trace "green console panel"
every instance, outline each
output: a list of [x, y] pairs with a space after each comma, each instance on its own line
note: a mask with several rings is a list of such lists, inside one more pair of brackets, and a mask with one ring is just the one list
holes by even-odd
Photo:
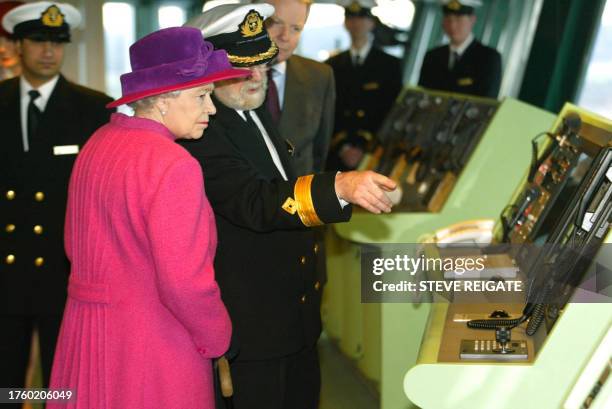
[[[612, 325], [612, 304], [569, 304], [550, 335], [536, 361], [530, 364], [493, 364], [423, 363], [416, 366], [405, 375], [404, 384], [406, 395], [422, 409], [433, 409], [548, 409], [571, 408], [563, 405], [569, 393], [585, 365]], [[602, 409], [606, 406], [597, 406]]]
[[[373, 245], [389, 243], [417, 243], [425, 235], [451, 224], [469, 219], [492, 219], [498, 217], [501, 209], [511, 198], [516, 187], [525, 174], [531, 158], [531, 141], [537, 134], [550, 129], [555, 119], [555, 115], [516, 100], [508, 98], [500, 102], [481, 135], [470, 156], [454, 177], [452, 187], [439, 205], [415, 211], [396, 210], [390, 214], [377, 216], [356, 210], [350, 223], [337, 225], [327, 229], [328, 282], [324, 294], [322, 313], [326, 332], [337, 341], [343, 353], [355, 361], [361, 372], [375, 384], [380, 392], [380, 409], [408, 409], [414, 407], [404, 393], [403, 378], [407, 370], [415, 365], [430, 312], [430, 304], [393, 303], [379, 304], [362, 304], [360, 286], [360, 246], [364, 244]], [[403, 95], [412, 92], [426, 93], [432, 98], [452, 98], [482, 103], [483, 99], [411, 89], [406, 89]], [[494, 100], [484, 100], [496, 105]]]
[[[403, 385], [406, 396], [419, 407], [425, 409], [515, 409], [549, 409], [612, 408], [612, 379], [610, 375], [612, 350], [612, 287], [585, 290], [582, 286], [576, 286], [573, 292], [559, 292], [550, 304], [548, 290], [561, 281], [564, 289], [571, 276], [565, 273], [564, 265], [572, 264], [574, 248], [589, 248], [597, 263], [609, 269], [612, 262], [610, 223], [612, 204], [612, 121], [587, 112], [567, 103], [550, 132], [558, 136], [571, 133], [554, 131], [564, 127], [568, 118], [579, 116], [579, 131], [575, 132], [577, 144], [560, 137], [557, 146], [572, 150], [578, 159], [573, 172], [564, 169], [568, 181], [574, 175], [582, 175], [577, 190], [561, 190], [556, 199], [551, 194], [550, 213], [540, 213], [555, 223], [546, 239], [549, 244], [572, 244], [570, 256], [564, 255], [563, 250], [541, 264], [537, 262], [527, 270], [527, 274], [544, 273], [533, 293], [545, 296], [542, 324], [529, 334], [535, 315], [526, 315], [530, 304], [500, 306], [496, 305], [432, 304], [416, 366], [407, 364]], [[494, 332], [468, 328], [462, 317], [480, 317], [503, 307], [513, 317], [530, 318], [512, 329], [514, 340], [525, 340], [528, 346], [527, 359], [502, 362], [500, 355], [482, 352], [482, 342], [479, 354], [464, 356], [466, 340], [495, 340]], [[535, 220], [540, 200], [548, 193], [535, 177], [523, 181], [509, 205], [499, 205], [498, 212], [510, 208], [519, 209], [509, 219], [526, 221], [512, 224], [503, 243], [531, 242], [536, 236], [531, 234], [529, 220]], [[566, 270], [576, 278], [581, 277], [588, 268], [597, 270], [592, 263], [576, 263]], [[563, 163], [542, 160], [539, 169], [545, 173]], [[538, 189], [545, 193], [525, 202], [526, 194]], [[588, 172], [581, 173], [580, 163], [589, 163]], [[553, 211], [556, 202], [560, 204], [558, 214]], [[560, 158], [552, 150], [549, 158]], [[588, 296], [591, 303], [584, 303]]]

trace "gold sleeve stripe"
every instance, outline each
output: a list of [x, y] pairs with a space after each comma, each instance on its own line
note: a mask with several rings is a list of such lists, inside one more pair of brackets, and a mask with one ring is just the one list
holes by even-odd
[[305, 176], [299, 177], [294, 186], [294, 194], [297, 205], [297, 211], [302, 223], [306, 226], [316, 226], [325, 224], [320, 219], [317, 214], [312, 200], [311, 189], [312, 181], [315, 175], [309, 175]]

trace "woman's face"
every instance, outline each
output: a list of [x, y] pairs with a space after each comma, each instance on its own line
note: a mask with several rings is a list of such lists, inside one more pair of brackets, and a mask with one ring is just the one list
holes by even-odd
[[214, 88], [213, 84], [207, 84], [193, 88], [183, 90], [177, 98], [165, 98], [166, 105], [165, 112], [163, 119], [164, 124], [177, 138], [190, 139], [199, 139], [203, 134], [203, 132], [208, 126], [210, 116], [216, 114], [216, 109], [211, 99], [211, 94]]
[[5, 37], [0, 36], [0, 66], [4, 68], [12, 68], [19, 64], [19, 59], [18, 55], [16, 51], [16, 46], [15, 42]]

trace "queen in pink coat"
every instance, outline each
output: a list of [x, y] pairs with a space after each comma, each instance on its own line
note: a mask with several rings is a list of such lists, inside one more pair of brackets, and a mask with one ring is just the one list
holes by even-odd
[[245, 76], [249, 71], [232, 69], [224, 51], [213, 51], [211, 44], [203, 40], [199, 30], [192, 28], [171, 28], [155, 32], [136, 42], [130, 49], [132, 71], [121, 77], [123, 96], [110, 106], [128, 103], [136, 110], [133, 117], [117, 114], [92, 136], [79, 155], [71, 177], [65, 231], [65, 247], [72, 266], [66, 305], [52, 372], [50, 388], [71, 389], [76, 396], [67, 403], [49, 402], [47, 407], [100, 409], [111, 408], [214, 408], [211, 360], [227, 351], [231, 333], [231, 324], [214, 277], [213, 262], [216, 246], [216, 233], [214, 217], [203, 188], [203, 176], [198, 162], [176, 143], [175, 138], [200, 138], [215, 108], [210, 98], [214, 81]]

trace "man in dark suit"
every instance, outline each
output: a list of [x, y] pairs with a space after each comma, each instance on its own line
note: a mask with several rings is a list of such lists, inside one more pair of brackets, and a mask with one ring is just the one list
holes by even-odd
[[268, 72], [269, 77], [266, 104], [274, 120], [278, 113], [278, 127], [281, 136], [291, 142], [294, 148], [293, 157], [294, 166], [298, 175], [304, 175], [315, 172], [321, 172], [324, 168], [333, 129], [335, 94], [335, 86], [333, 72], [328, 65], [293, 54], [297, 46], [308, 16], [311, 0], [268, 0], [275, 8], [275, 12], [266, 22], [268, 33], [280, 50], [275, 63]]
[[[274, 14], [265, 21], [270, 38], [278, 45], [279, 53], [274, 64], [268, 72], [268, 86], [266, 105], [277, 125], [281, 136], [293, 145], [293, 165], [298, 176], [324, 171], [333, 129], [335, 102], [335, 84], [332, 68], [328, 65], [293, 54], [298, 45], [301, 33], [306, 23], [310, 10], [311, 0], [268, 0], [275, 8]], [[325, 227], [320, 227], [316, 233], [316, 244], [319, 250], [316, 256], [317, 274], [323, 286], [327, 281], [326, 256], [324, 239]]]
[[385, 53], [374, 46], [372, 31], [376, 25], [370, 9], [354, 0], [345, 10], [345, 26], [351, 37], [351, 48], [331, 58], [326, 62], [332, 66], [336, 82], [336, 104], [334, 133], [326, 169], [332, 170], [337, 169], [342, 170], [355, 169], [361, 160], [365, 151], [376, 139], [376, 133], [401, 89], [402, 79], [399, 59]]
[[450, 44], [435, 48], [427, 52], [420, 73], [419, 85], [428, 88], [458, 93], [474, 95], [492, 98], [497, 98], [501, 81], [501, 56], [495, 49], [485, 46], [473, 37], [472, 30], [476, 20], [474, 8], [481, 5], [480, 0], [444, 0], [443, 5], [443, 28], [450, 41]]
[[0, 339], [0, 385], [4, 387], [23, 387], [33, 331], [38, 330], [44, 385], [48, 384], [57, 335], [65, 302], [69, 267], [63, 248], [63, 231], [68, 181], [73, 163], [80, 148], [94, 131], [109, 119], [110, 112], [104, 106], [113, 99], [105, 95], [68, 82], [59, 72], [63, 61], [64, 44], [70, 40], [70, 26], [77, 26], [80, 21], [80, 13], [70, 5], [43, 2], [26, 4], [12, 10], [3, 18], [3, 25], [17, 40], [17, 49], [22, 61], [22, 76], [0, 83], [0, 127], [3, 139], [0, 157], [0, 251], [0, 325], [2, 332]]
[[395, 188], [395, 184], [384, 176], [371, 172], [323, 173], [298, 177], [290, 159], [286, 143], [280, 136], [263, 104], [266, 92], [266, 64], [276, 56], [277, 48], [263, 28], [263, 19], [272, 15], [274, 8], [268, 4], [226, 4], [209, 10], [187, 24], [202, 29], [203, 36], [217, 48], [226, 50], [233, 66], [250, 68], [251, 76], [243, 79], [217, 82], [215, 92], [217, 112], [202, 140], [185, 142], [185, 146], [202, 165], [206, 192], [216, 216], [218, 235], [218, 245], [215, 260], [216, 278], [233, 324], [233, 347], [238, 353], [230, 364], [234, 387], [233, 408], [238, 409], [317, 409], [320, 380], [316, 343], [321, 331], [320, 313], [321, 285], [314, 262], [318, 250], [312, 229], [306, 227], [349, 220], [352, 208], [347, 202], [358, 204], [375, 213], [390, 211], [390, 203], [383, 191]]

